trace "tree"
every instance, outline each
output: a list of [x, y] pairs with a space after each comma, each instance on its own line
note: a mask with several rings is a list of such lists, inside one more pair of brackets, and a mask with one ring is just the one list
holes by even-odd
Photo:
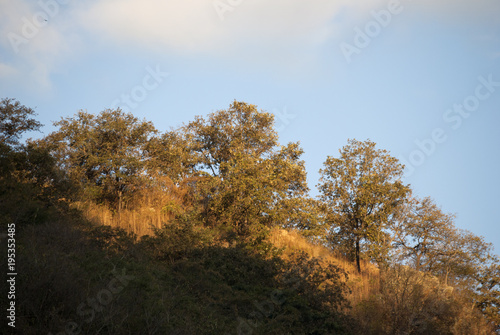
[[25, 143], [20, 143], [21, 136], [27, 131], [37, 131], [41, 128], [42, 124], [33, 118], [36, 114], [33, 109], [23, 105], [18, 101], [6, 98], [0, 102], [0, 213], [0, 222], [33, 223], [42, 221], [48, 212], [59, 206], [58, 199], [69, 190], [69, 185], [62, 177], [61, 171], [57, 168], [54, 160], [46, 148], [37, 141], [29, 140]]
[[492, 257], [488, 263], [482, 267], [476, 278], [477, 282], [475, 289], [475, 296], [476, 304], [479, 309], [486, 316], [489, 321], [493, 323], [496, 331], [500, 333], [500, 263], [496, 257]]
[[497, 257], [493, 253], [493, 247], [491, 243], [485, 242], [483, 237], [477, 236], [467, 230], [457, 229], [450, 229], [444, 240], [441, 250], [435, 251], [436, 256], [436, 260], [429, 269], [430, 272], [443, 278], [446, 285], [450, 283], [463, 291], [468, 293], [473, 306], [477, 307], [481, 311], [488, 321], [492, 323], [496, 330], [500, 330], [500, 267]]
[[286, 224], [293, 216], [283, 209], [290, 203], [301, 197], [308, 191], [304, 163], [300, 158], [302, 151], [298, 143], [290, 143], [285, 146], [280, 146], [277, 141], [277, 135], [274, 129], [274, 115], [258, 111], [255, 105], [234, 101], [227, 110], [221, 110], [209, 115], [207, 120], [199, 116], [180, 130], [186, 141], [190, 143], [190, 150], [195, 157], [194, 172], [198, 179], [193, 185], [200, 198], [204, 220], [210, 225], [223, 225], [229, 228], [234, 228], [239, 235], [245, 235], [253, 229], [258, 229], [275, 224]]
[[172, 130], [164, 133], [157, 137], [151, 138], [147, 144], [146, 149], [148, 157], [147, 167], [150, 174], [157, 174], [157, 176], [166, 177], [176, 183], [182, 182], [195, 174], [195, 166], [199, 160], [196, 154], [191, 147], [191, 143], [188, 137], [184, 136], [181, 130]]
[[475, 235], [468, 231], [456, 228], [454, 224], [454, 215], [443, 213], [431, 199], [428, 197], [423, 199], [414, 198], [409, 200], [405, 206], [400, 207], [400, 212], [393, 227], [394, 235], [394, 247], [399, 253], [401, 262], [409, 262], [417, 271], [427, 271], [433, 274], [443, 276], [446, 285], [452, 279], [455, 283], [462, 281], [469, 282], [464, 286], [468, 285], [482, 264], [488, 260], [492, 251], [492, 245], [485, 242], [483, 238]]
[[14, 167], [15, 159], [23, 149], [19, 142], [21, 135], [28, 131], [37, 131], [41, 128], [42, 124], [33, 118], [36, 114], [34, 110], [21, 104], [20, 102], [9, 98], [5, 98], [0, 101], [0, 173], [5, 176], [9, 175], [17, 167]]
[[500, 330], [500, 269], [497, 258], [493, 253], [493, 247], [482, 238], [466, 230], [456, 228], [453, 222], [454, 216], [442, 212], [429, 197], [420, 200], [416, 198], [410, 199], [400, 210], [393, 227], [394, 237], [394, 246], [400, 256], [400, 261], [412, 265], [415, 270], [429, 273], [442, 279], [445, 286], [451, 284], [459, 288], [462, 293], [467, 296], [471, 303], [476, 306], [496, 328]]
[[453, 222], [454, 216], [452, 215], [443, 213], [431, 199], [428, 197], [421, 200], [417, 198], [409, 199], [407, 203], [402, 206], [400, 206], [398, 216], [393, 227], [394, 235], [394, 247], [400, 251], [400, 257], [402, 261], [410, 260], [411, 263], [417, 271], [431, 269], [437, 261], [438, 252], [440, 254], [447, 242], [445, 237], [449, 236], [454, 228]]
[[151, 122], [141, 121], [131, 114], [127, 114], [118, 109], [116, 110], [105, 110], [96, 116], [82, 111], [78, 112], [74, 118], [63, 118], [54, 124], [60, 128], [47, 137], [46, 141], [50, 142], [55, 155], [69, 174], [71, 179], [83, 186], [85, 190], [97, 200], [107, 202], [115, 206], [119, 212], [123, 207], [125, 196], [132, 193], [141, 186], [141, 180], [144, 176], [146, 165], [146, 147], [149, 137], [156, 132]]
[[199, 115], [195, 120], [186, 125], [183, 129], [192, 143], [192, 149], [199, 155], [198, 170], [203, 172], [203, 169], [214, 176], [223, 176], [239, 154], [245, 157], [267, 157], [277, 145], [278, 136], [274, 128], [274, 117], [271, 113], [259, 112], [255, 106], [242, 102], [234, 101], [227, 110], [220, 110], [209, 115], [206, 121]]
[[438, 278], [427, 273], [416, 270], [408, 266], [397, 264], [388, 268], [385, 272], [381, 274], [379, 292], [374, 292], [362, 303], [356, 306], [354, 312], [360, 328], [356, 333], [363, 334], [481, 334], [492, 334], [490, 327], [479, 311], [473, 308], [465, 292], [457, 290], [440, 282]]
[[13, 146], [18, 145], [21, 134], [28, 131], [38, 131], [42, 125], [40, 122], [31, 117], [36, 116], [36, 114], [34, 110], [25, 106], [20, 104], [20, 102], [9, 98], [4, 98], [0, 103], [0, 143], [3, 145], [9, 145]]
[[445, 283], [451, 282], [456, 285], [460, 284], [465, 287], [473, 286], [477, 273], [481, 271], [482, 266], [488, 262], [492, 254], [493, 246], [489, 243], [485, 242], [483, 237], [478, 236], [466, 230], [456, 229], [450, 229], [444, 238], [444, 242], [440, 251], [436, 253], [436, 260], [429, 269], [430, 272], [444, 277]]
[[[328, 157], [324, 164], [324, 169], [320, 169], [321, 177], [319, 187], [321, 194], [320, 199], [326, 203], [327, 220], [331, 227], [331, 235], [332, 239], [347, 246], [356, 262], [357, 270], [361, 271], [360, 258], [362, 243], [366, 242], [368, 251], [371, 251], [371, 256], [381, 264], [383, 263], [383, 253], [370, 247], [370, 242], [380, 242], [379, 236], [383, 233], [395, 211], [405, 200], [410, 189], [400, 181], [403, 171], [403, 167], [396, 158], [391, 157], [386, 150], [375, 149], [376, 144], [368, 140], [364, 142], [349, 140], [347, 145], [340, 150], [340, 158]], [[389, 244], [385, 243], [384, 249], [389, 249]]]

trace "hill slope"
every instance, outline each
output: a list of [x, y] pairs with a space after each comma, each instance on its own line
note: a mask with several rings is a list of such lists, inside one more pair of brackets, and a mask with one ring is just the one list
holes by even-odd
[[[155, 235], [138, 238], [122, 229], [88, 223], [78, 211], [52, 217], [49, 223], [20, 227], [18, 235], [17, 332], [24, 334], [306, 334], [343, 334], [356, 333], [389, 334], [404, 331], [429, 333], [483, 334], [487, 329], [482, 319], [460, 304], [460, 296], [451, 290], [447, 291], [430, 278], [403, 271], [382, 278], [376, 266], [365, 263], [362, 275], [357, 275], [353, 264], [335, 256], [326, 248], [313, 244], [296, 232], [276, 229], [258, 239], [229, 243], [220, 239], [220, 232], [185, 221], [176, 222], [155, 230]], [[12, 329], [4, 329], [2, 333], [9, 333]]]

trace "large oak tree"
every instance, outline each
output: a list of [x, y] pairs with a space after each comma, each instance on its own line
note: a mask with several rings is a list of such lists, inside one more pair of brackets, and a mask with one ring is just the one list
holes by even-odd
[[60, 128], [48, 136], [46, 140], [52, 148], [62, 167], [66, 170], [73, 181], [83, 186], [87, 193], [96, 200], [104, 201], [114, 206], [119, 212], [123, 207], [125, 195], [132, 194], [141, 184], [140, 180], [144, 175], [146, 167], [146, 148], [149, 139], [156, 131], [152, 123], [140, 120], [131, 114], [125, 113], [119, 109], [115, 110], [106, 110], [97, 115], [93, 115], [83, 111], [78, 112], [74, 117], [64, 118], [54, 124]]
[[304, 163], [300, 158], [303, 151], [297, 143], [290, 143], [284, 146], [279, 145], [277, 133], [274, 128], [274, 116], [269, 113], [257, 110], [256, 106], [241, 102], [234, 101], [227, 110], [220, 110], [211, 114], [206, 118], [198, 117], [180, 130], [189, 144], [195, 161], [194, 172], [199, 178], [197, 182], [193, 184], [203, 206], [203, 218], [211, 225], [224, 225], [234, 228], [237, 233], [243, 235], [256, 228], [299, 221], [302, 214], [298, 208], [301, 199], [308, 192]]
[[[327, 220], [331, 227], [331, 240], [346, 246], [350, 256], [355, 259], [358, 271], [361, 272], [360, 259], [363, 242], [371, 253], [373, 258], [378, 261], [384, 261], [380, 245], [384, 239], [380, 238], [396, 210], [405, 200], [410, 190], [408, 186], [403, 184], [400, 179], [403, 172], [403, 166], [385, 150], [376, 149], [376, 144], [368, 140], [363, 142], [352, 139], [339, 152], [339, 158], [329, 156], [324, 164], [324, 168], [320, 170], [321, 176], [319, 187], [321, 198], [326, 204]], [[378, 248], [370, 248], [370, 244]]]

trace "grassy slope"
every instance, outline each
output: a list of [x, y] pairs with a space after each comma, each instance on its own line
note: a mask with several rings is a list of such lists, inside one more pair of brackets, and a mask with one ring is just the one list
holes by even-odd
[[[21, 334], [156, 334], [290, 334], [317, 334], [344, 333], [347, 329], [344, 316], [336, 311], [342, 309], [340, 275], [317, 264], [309, 263], [307, 258], [291, 257], [286, 263], [280, 258], [273, 256], [272, 248], [265, 252], [259, 248], [253, 249], [237, 244], [221, 246], [210, 230], [188, 225], [177, 228], [173, 226], [161, 232], [162, 236], [137, 239], [120, 230], [91, 224], [77, 214], [53, 219], [50, 223], [18, 227], [17, 242], [17, 312], [16, 331]], [[331, 273], [330, 277], [321, 279], [316, 283], [307, 283], [307, 268], [314, 268], [313, 274]], [[3, 324], [0, 333], [8, 334], [12, 331]], [[3, 257], [1, 268], [7, 267]]]
[[[483, 322], [476, 315], [462, 313], [460, 300], [442, 287], [431, 278], [401, 271], [392, 277], [403, 281], [382, 281], [378, 269], [370, 263], [362, 263], [362, 274], [357, 274], [353, 264], [335, 256], [330, 250], [311, 243], [296, 232], [274, 229], [269, 236], [268, 242], [251, 247], [237, 244], [220, 243], [214, 231], [187, 224], [171, 225], [159, 232], [158, 236], [138, 239], [121, 230], [88, 222], [88, 217], [99, 223], [99, 216], [94, 211], [53, 217], [50, 223], [18, 227], [17, 244], [18, 279], [17, 284], [17, 334], [163, 334], [340, 334], [345, 333], [390, 334], [414, 327], [405, 321], [421, 315], [428, 316], [425, 333], [488, 334]], [[398, 304], [406, 294], [411, 297], [403, 304]], [[11, 329], [5, 328], [0, 333], [11, 334]], [[7, 267], [3, 257], [1, 268]], [[136, 221], [135, 231], [142, 224]]]

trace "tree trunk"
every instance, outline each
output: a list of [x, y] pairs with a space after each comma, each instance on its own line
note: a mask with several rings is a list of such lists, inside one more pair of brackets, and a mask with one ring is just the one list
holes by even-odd
[[356, 264], [358, 272], [359, 273], [361, 273], [360, 262], [360, 240], [359, 236], [356, 236], [355, 247], [355, 252]]
[[415, 262], [415, 268], [417, 272], [420, 271], [421, 265], [421, 258], [422, 254], [418, 253], [417, 254]]
[[121, 213], [122, 207], [122, 192], [123, 191], [119, 190], [118, 195], [118, 213]]

